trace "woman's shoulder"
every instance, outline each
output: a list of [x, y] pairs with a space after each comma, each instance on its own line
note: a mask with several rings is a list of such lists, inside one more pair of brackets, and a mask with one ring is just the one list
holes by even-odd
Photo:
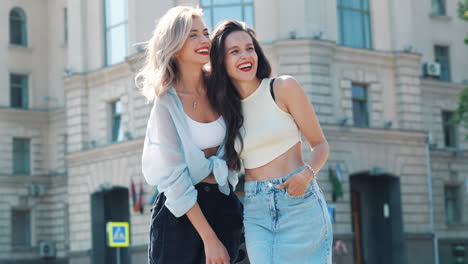
[[299, 85], [298, 81], [293, 76], [287, 75], [284, 75], [280, 76], [274, 77], [275, 81], [274, 82], [274, 86], [280, 88], [284, 87], [295, 86]]
[[281, 101], [287, 104], [291, 100], [292, 100], [298, 96], [304, 96], [305, 92], [302, 87], [299, 83], [294, 77], [287, 75], [282, 75], [284, 76], [279, 76], [275, 78], [273, 85], [274, 92], [276, 97]]
[[153, 103], [153, 107], [152, 107], [154, 111], [163, 111], [171, 113], [177, 108], [177, 104], [174, 98], [173, 91], [170, 89], [164, 93], [156, 97], [155, 98], [152, 103]]
[[163, 106], [167, 107], [174, 104], [174, 98], [175, 92], [173, 88], [169, 88], [167, 91], [160, 95], [156, 97], [155, 96], [154, 102], [153, 100], [154, 105]]

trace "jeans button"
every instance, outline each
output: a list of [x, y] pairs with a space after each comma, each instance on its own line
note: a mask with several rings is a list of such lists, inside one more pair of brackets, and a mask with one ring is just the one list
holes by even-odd
[[204, 189], [207, 193], [208, 192], [210, 191], [210, 187], [209, 186], [205, 186]]

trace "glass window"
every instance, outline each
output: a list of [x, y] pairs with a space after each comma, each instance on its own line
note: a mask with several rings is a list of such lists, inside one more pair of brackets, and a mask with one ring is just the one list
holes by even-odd
[[445, 200], [446, 222], [449, 223], [459, 223], [461, 219], [460, 218], [461, 214], [460, 213], [460, 204], [459, 189], [461, 189], [457, 186], [445, 186]]
[[207, 27], [211, 32], [219, 22], [226, 20], [238, 20], [246, 22], [249, 27], [254, 27], [254, 11], [253, 0], [200, 0], [201, 7], [204, 11], [204, 16]]
[[30, 174], [30, 139], [26, 139], [14, 138], [13, 141], [13, 174]]
[[368, 127], [369, 125], [368, 119], [367, 98], [367, 89], [365, 86], [361, 85], [353, 84], [352, 87], [352, 101], [353, 117], [354, 125], [357, 126], [364, 127]]
[[12, 210], [12, 226], [11, 235], [12, 235], [11, 239], [13, 247], [27, 247], [31, 246], [31, 218], [29, 210]]
[[111, 138], [112, 142], [118, 142], [123, 140], [123, 135], [124, 137], [123, 131], [121, 127], [122, 107], [121, 101], [117, 101], [111, 104], [111, 115], [112, 113], [111, 120], [111, 130], [112, 128], [111, 134]]
[[20, 108], [27, 109], [28, 107], [28, 77], [27, 75], [15, 74], [10, 74], [10, 106], [16, 108]]
[[446, 5], [445, 0], [432, 0], [432, 12], [433, 14], [442, 15], [446, 15]]
[[437, 46], [437, 44], [434, 48], [435, 60], [437, 62], [441, 65], [441, 73], [439, 78], [440, 80], [449, 82], [451, 80], [450, 67], [450, 60], [449, 47], [443, 46]]
[[338, 15], [338, 28], [339, 36], [338, 43], [341, 45], [360, 48], [371, 48], [372, 45], [371, 40], [370, 13], [368, 0], [339, 0], [337, 9]]
[[64, 28], [64, 43], [67, 44], [68, 42], [68, 9], [66, 8], [64, 8], [63, 12]]
[[442, 114], [442, 121], [443, 129], [444, 143], [446, 147], [457, 147], [457, 135], [456, 126], [453, 122], [452, 120], [454, 116], [454, 113], [449, 111], [443, 111]]
[[23, 46], [27, 46], [27, 35], [26, 20], [26, 16], [24, 12], [21, 8], [15, 8], [11, 10], [9, 15], [10, 44], [20, 45]]
[[127, 0], [105, 0], [105, 34], [106, 50], [105, 59], [106, 65], [110, 65], [118, 63], [123, 61], [128, 54], [128, 36], [127, 29], [128, 25]]

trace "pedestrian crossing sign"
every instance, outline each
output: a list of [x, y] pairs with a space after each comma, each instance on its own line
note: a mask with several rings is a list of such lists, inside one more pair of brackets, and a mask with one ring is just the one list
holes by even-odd
[[130, 243], [129, 238], [129, 226], [128, 222], [107, 222], [108, 244], [109, 247], [128, 247]]

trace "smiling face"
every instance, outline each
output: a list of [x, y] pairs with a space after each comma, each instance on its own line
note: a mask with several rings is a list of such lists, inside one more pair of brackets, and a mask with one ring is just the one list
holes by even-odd
[[225, 49], [225, 56], [224, 63], [228, 74], [231, 79], [235, 82], [250, 81], [257, 77], [256, 76], [258, 64], [258, 58], [252, 39], [249, 34], [243, 31], [236, 31], [231, 33], [226, 37], [224, 49]]
[[178, 63], [184, 63], [199, 64], [203, 65], [209, 62], [209, 58], [211, 43], [209, 38], [209, 34], [204, 22], [201, 17], [194, 17], [192, 23], [191, 31], [183, 46], [176, 56]]

